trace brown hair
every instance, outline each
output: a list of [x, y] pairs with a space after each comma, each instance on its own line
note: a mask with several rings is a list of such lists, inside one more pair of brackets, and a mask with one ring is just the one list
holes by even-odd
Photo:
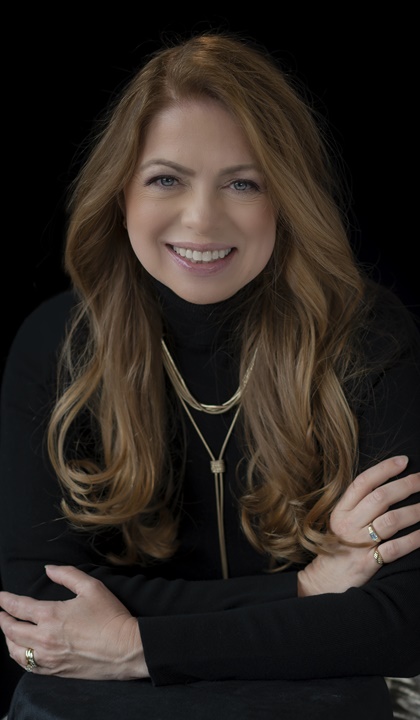
[[[67, 493], [62, 509], [76, 526], [96, 528], [115, 526], [122, 528], [127, 550], [125, 561], [170, 557], [176, 546], [177, 524], [172, 503], [182, 479], [174, 477], [167, 449], [168, 425], [160, 342], [162, 322], [143, 269], [132, 250], [123, 222], [123, 191], [134, 172], [147, 128], [157, 113], [172, 103], [201, 97], [216, 99], [236, 118], [249, 141], [265, 178], [278, 218], [276, 247], [267, 267], [253, 286], [242, 330], [241, 369], [242, 376], [258, 344], [255, 367], [244, 394], [242, 411], [247, 463], [247, 481], [240, 501], [243, 530], [255, 548], [273, 557], [300, 562], [309, 554], [328, 549], [328, 517], [336, 502], [355, 475], [358, 427], [344, 390], [350, 374], [357, 372], [352, 337], [360, 320], [364, 283], [352, 253], [340, 203], [340, 188], [319, 123], [309, 103], [265, 50], [231, 34], [211, 31], [157, 51], [132, 78], [109, 111], [72, 189], [65, 257], [66, 268], [79, 299], [78, 310], [64, 346], [61, 391], [49, 427], [49, 451], [55, 469]], [[80, 457], [69, 449], [75, 424], [87, 415], [100, 436], [101, 457]], [[83, 353], [79, 352], [83, 328]]]

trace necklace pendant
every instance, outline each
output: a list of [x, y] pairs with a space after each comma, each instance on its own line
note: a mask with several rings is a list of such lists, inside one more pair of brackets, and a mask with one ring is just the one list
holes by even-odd
[[223, 459], [219, 459], [217, 460], [212, 460], [210, 463], [211, 470], [213, 474], [224, 473], [225, 471], [225, 463]]

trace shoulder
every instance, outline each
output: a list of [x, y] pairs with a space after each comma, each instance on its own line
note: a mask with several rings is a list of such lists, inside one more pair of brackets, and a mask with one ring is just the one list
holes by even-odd
[[43, 340], [53, 345], [60, 341], [64, 334], [72, 313], [77, 301], [72, 291], [64, 291], [45, 300], [38, 305], [25, 319], [18, 330], [14, 342], [36, 340], [38, 341]]
[[12, 342], [6, 363], [6, 367], [15, 364], [26, 363], [46, 360], [48, 356], [55, 356], [64, 338], [67, 326], [71, 318], [72, 312], [77, 303], [75, 296], [72, 291], [68, 290], [53, 296], [40, 303], [24, 320], [18, 329]]
[[416, 357], [420, 362], [420, 319], [406, 307], [397, 295], [390, 289], [384, 286], [376, 284], [368, 285], [366, 298], [368, 308], [363, 325], [363, 333], [364, 349], [373, 361], [385, 362], [405, 357]]

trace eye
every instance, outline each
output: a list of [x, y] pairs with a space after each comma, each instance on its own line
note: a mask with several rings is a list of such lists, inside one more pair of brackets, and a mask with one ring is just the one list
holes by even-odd
[[163, 188], [170, 188], [176, 185], [178, 181], [174, 176], [164, 175], [159, 175], [161, 176], [156, 176], [152, 178], [147, 181], [146, 185], [150, 186], [151, 185], [155, 185], [159, 186]]
[[254, 181], [242, 179], [239, 179], [234, 181], [230, 184], [233, 189], [239, 193], [252, 192], [258, 192], [260, 189], [259, 185]]

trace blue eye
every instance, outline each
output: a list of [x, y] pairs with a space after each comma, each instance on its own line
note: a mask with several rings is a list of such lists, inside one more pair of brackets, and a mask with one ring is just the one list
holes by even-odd
[[259, 191], [259, 186], [255, 182], [247, 180], [238, 179], [232, 182], [232, 185], [236, 191], [240, 192]]
[[174, 177], [170, 176], [162, 176], [159, 180], [163, 186], [167, 187], [171, 187], [176, 181]]
[[161, 176], [156, 176], [147, 181], [147, 185], [151, 185], [155, 184], [160, 186], [164, 188], [171, 188], [177, 183], [177, 179], [175, 177], [166, 175], [159, 175]]

